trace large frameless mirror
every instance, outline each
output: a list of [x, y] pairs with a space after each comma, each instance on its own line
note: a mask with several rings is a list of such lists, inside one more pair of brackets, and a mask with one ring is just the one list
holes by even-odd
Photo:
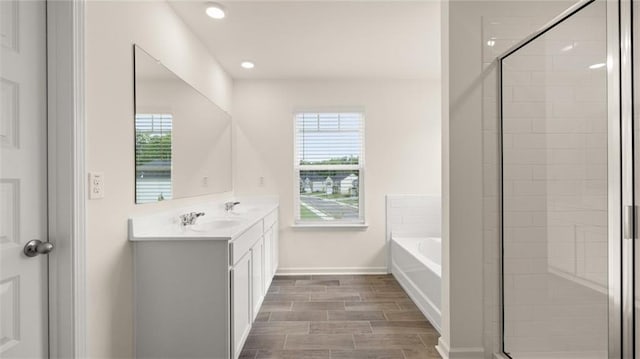
[[231, 117], [214, 103], [138, 46], [134, 46], [135, 78], [135, 178], [136, 188], [135, 200], [137, 204], [230, 191], [232, 187], [231, 156]]

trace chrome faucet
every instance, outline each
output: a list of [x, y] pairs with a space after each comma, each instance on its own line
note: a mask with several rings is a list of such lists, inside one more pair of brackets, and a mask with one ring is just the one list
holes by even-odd
[[198, 218], [205, 215], [205, 213], [203, 212], [192, 212], [184, 214], [183, 214], [179, 216], [181, 223], [182, 226], [193, 225], [196, 223], [197, 218]]
[[227, 202], [223, 205], [225, 205], [225, 209], [227, 212], [232, 211], [235, 207], [237, 205], [241, 203], [239, 202], [229, 201], [231, 202]]

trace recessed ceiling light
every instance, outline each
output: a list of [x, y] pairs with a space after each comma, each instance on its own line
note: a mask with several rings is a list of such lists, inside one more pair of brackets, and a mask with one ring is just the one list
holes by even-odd
[[210, 17], [216, 19], [221, 19], [225, 18], [226, 15], [223, 6], [217, 3], [209, 2], [211, 3], [207, 3], [206, 8], [206, 14]]
[[602, 68], [606, 66], [606, 63], [596, 63], [598, 64], [594, 64], [588, 67], [591, 69], [597, 69]]
[[245, 61], [241, 62], [241, 67], [242, 67], [246, 69], [252, 69], [256, 66], [255, 65], [253, 62], [249, 61]]

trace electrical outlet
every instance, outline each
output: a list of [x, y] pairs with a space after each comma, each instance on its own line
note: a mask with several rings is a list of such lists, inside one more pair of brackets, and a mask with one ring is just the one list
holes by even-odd
[[261, 187], [265, 185], [265, 178], [264, 176], [260, 176], [259, 179], [259, 184]]
[[89, 199], [99, 199], [104, 198], [104, 173], [98, 172], [89, 172]]

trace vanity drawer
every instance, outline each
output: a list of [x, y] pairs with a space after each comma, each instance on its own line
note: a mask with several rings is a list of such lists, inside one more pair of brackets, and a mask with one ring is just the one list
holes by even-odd
[[263, 220], [261, 220], [255, 224], [251, 227], [244, 233], [230, 243], [229, 253], [230, 257], [230, 263], [233, 265], [244, 256], [259, 239], [262, 235], [263, 229]]
[[277, 209], [268, 214], [264, 217], [264, 230], [266, 231], [277, 221], [278, 217], [278, 211]]

